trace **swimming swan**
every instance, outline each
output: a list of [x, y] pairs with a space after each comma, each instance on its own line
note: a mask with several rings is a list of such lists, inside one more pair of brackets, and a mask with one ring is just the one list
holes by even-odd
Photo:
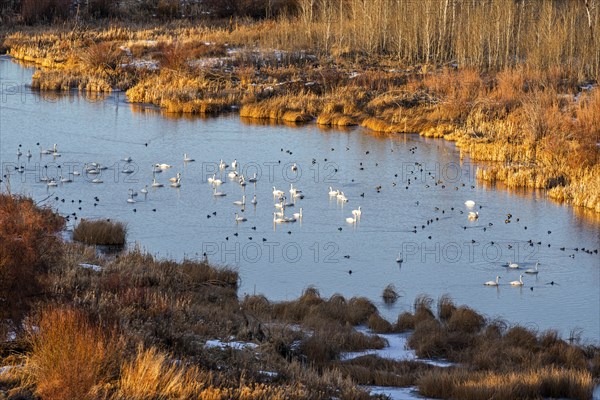
[[302, 219], [303, 215], [302, 210], [303, 210], [301, 206], [298, 213], [293, 213], [293, 217], [297, 219]]
[[519, 280], [520, 281], [513, 281], [509, 283], [513, 286], [522, 286], [524, 284], [522, 280], [523, 275], [520, 275]]
[[245, 205], [246, 197], [244, 194], [242, 197], [242, 200], [237, 200], [233, 202], [234, 205], [238, 205], [241, 206]]
[[355, 218], [360, 218], [361, 214], [362, 214], [361, 207], [360, 205], [358, 208], [358, 209], [353, 210], [352, 213]]
[[541, 264], [538, 262], [536, 262], [535, 266], [536, 267], [532, 269], [528, 269], [524, 271], [525, 273], [530, 274], [537, 274], [539, 273], [538, 266]]
[[499, 285], [499, 281], [500, 277], [498, 276], [497, 276], [495, 281], [488, 281], [484, 283], [484, 285], [489, 286], [497, 286]]
[[519, 264], [518, 263], [508, 262], [507, 264], [508, 268], [514, 269], [518, 269], [519, 268]]
[[469, 212], [468, 216], [468, 220], [473, 221], [478, 219], [478, 212]]
[[243, 222], [248, 220], [245, 217], [237, 215], [239, 214], [237, 213], [235, 213], [235, 221], [238, 222]]
[[466, 200], [464, 204], [469, 208], [471, 208], [475, 206], [475, 202], [472, 200]]
[[193, 162], [196, 160], [190, 157], [185, 153], [184, 154], [183, 161], [186, 162]]

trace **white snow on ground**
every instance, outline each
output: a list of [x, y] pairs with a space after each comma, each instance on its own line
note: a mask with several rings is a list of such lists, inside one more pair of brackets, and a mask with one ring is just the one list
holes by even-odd
[[[408, 349], [407, 342], [409, 334], [377, 334], [381, 337], [388, 341], [388, 346], [382, 349], [373, 349], [357, 352], [342, 353], [341, 358], [343, 360], [348, 360], [366, 355], [376, 355], [380, 357], [398, 361], [416, 361], [440, 367], [447, 367], [455, 365], [454, 363], [442, 360], [422, 359], [417, 357], [413, 350]], [[357, 331], [367, 335], [373, 335], [375, 334], [365, 327], [356, 327]]]
[[208, 340], [205, 344], [205, 348], [214, 348], [227, 349], [232, 348], [230, 349], [240, 350], [248, 348], [251, 349], [258, 347], [258, 345], [254, 343], [242, 342], [223, 342], [219, 340]]
[[9, 366], [4, 366], [0, 367], [0, 375], [1, 375], [10, 371], [13, 367], [14, 366], [7, 365]]
[[392, 400], [404, 400], [419, 399], [432, 400], [425, 397], [420, 396], [417, 391], [417, 387], [407, 387], [403, 388], [399, 387], [368, 386], [367, 386], [363, 386], [363, 388], [368, 389], [371, 394], [381, 394], [386, 395]]
[[90, 269], [97, 272], [101, 271], [102, 266], [92, 264], [84, 263], [80, 263], [79, 266], [86, 269]]

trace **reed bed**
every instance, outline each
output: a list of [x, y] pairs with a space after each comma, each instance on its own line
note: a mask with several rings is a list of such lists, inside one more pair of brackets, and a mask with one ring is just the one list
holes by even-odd
[[81, 220], [80, 222], [73, 231], [73, 240], [90, 245], [98, 245], [121, 246], [125, 245], [126, 235], [126, 228], [124, 224], [118, 221], [102, 220]]

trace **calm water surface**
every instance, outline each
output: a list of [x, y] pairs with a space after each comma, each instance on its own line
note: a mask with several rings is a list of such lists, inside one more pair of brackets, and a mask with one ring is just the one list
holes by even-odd
[[[3, 174], [10, 170], [11, 191], [31, 196], [63, 213], [88, 218], [114, 218], [128, 223], [128, 240], [152, 253], [174, 259], [207, 257], [214, 263], [238, 268], [241, 278], [240, 294], [263, 294], [272, 300], [296, 299], [308, 285], [317, 287], [322, 295], [367, 296], [390, 321], [409, 308], [417, 295], [425, 293], [435, 298], [445, 294], [488, 315], [543, 330], [555, 327], [566, 338], [572, 329], [581, 329], [584, 340], [600, 342], [600, 258], [574, 249], [599, 249], [599, 220], [596, 215], [550, 202], [540, 193], [510, 191], [482, 185], [474, 180], [475, 167], [466, 159], [461, 161], [453, 143], [411, 136], [372, 135], [359, 128], [346, 131], [324, 130], [312, 125], [302, 127], [274, 126], [247, 123], [234, 116], [211, 119], [166, 117], [155, 110], [127, 104], [122, 93], [99, 99], [76, 95], [62, 96], [33, 94], [27, 87], [33, 72], [3, 57], [0, 61], [2, 100], [0, 104], [0, 158]], [[288, 193], [291, 183], [306, 196], [286, 211], [286, 216], [303, 209], [302, 222], [273, 225], [273, 186]], [[95, 176], [74, 176], [74, 181], [50, 189], [39, 177], [66, 175], [92, 161], [110, 167], [101, 174], [102, 184], [90, 183]], [[229, 164], [236, 158], [246, 176], [257, 173], [259, 182], [242, 187], [217, 169], [220, 158]], [[133, 204], [128, 203], [128, 189], [138, 190], [152, 183], [152, 164], [165, 163], [174, 166], [155, 176], [166, 187], [150, 189], [148, 195], [139, 194]], [[387, 285], [393, 283], [402, 297], [392, 306], [385, 305], [380, 296]], [[206, 180], [215, 172], [225, 182], [218, 188], [227, 196], [215, 199]], [[537, 260], [541, 263], [538, 276], [524, 274], [522, 287], [510, 286], [525, 269], [532, 268]], [[468, 221], [465, 200], [475, 200], [479, 219]], [[37, 142], [45, 149], [56, 143], [62, 157], [42, 156]], [[343, 191], [349, 200], [346, 204], [328, 196], [329, 186]], [[363, 213], [355, 225], [345, 221], [359, 205]], [[171, 188], [167, 180], [181, 172], [181, 188]], [[132, 158], [133, 175], [122, 173], [127, 155]], [[501, 275], [499, 288], [483, 286], [483, 282], [494, 279]], [[244, 212], [232, 203], [245, 195], [247, 203]], [[503, 265], [508, 261], [518, 262], [522, 268], [510, 271]], [[235, 224], [234, 212], [242, 213], [248, 221]], [[184, 152], [197, 161], [184, 164]], [[22, 174], [13, 170], [22, 164], [26, 171]], [[404, 261], [399, 265], [395, 260], [401, 251]], [[504, 223], [508, 213], [512, 214], [511, 223]], [[254, 194], [257, 198], [256, 206], [249, 203]], [[34, 154], [29, 160], [25, 155], [29, 149]], [[16, 157], [20, 143], [23, 156]]]

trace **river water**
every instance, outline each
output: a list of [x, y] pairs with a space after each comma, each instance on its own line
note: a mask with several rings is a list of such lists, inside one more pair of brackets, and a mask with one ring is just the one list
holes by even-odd
[[[377, 135], [358, 128], [347, 130], [324, 130], [314, 125], [298, 126], [260, 124], [241, 120], [235, 115], [212, 118], [169, 117], [154, 108], [128, 104], [123, 93], [101, 96], [38, 94], [27, 88], [34, 70], [0, 57], [0, 158], [4, 179], [1, 190], [28, 195], [66, 215], [75, 213], [78, 218], [111, 218], [127, 222], [129, 246], [136, 245], [160, 257], [178, 259], [207, 257], [211, 262], [236, 268], [241, 276], [240, 294], [262, 294], [274, 301], [294, 299], [307, 287], [315, 286], [325, 298], [337, 293], [347, 296], [364, 296], [372, 300], [390, 322], [410, 307], [419, 293], [435, 298], [447, 293], [459, 304], [467, 304], [491, 318], [498, 317], [540, 330], [555, 328], [566, 338], [575, 330], [586, 341], [600, 343], [600, 257], [582, 250], [599, 249], [599, 216], [547, 200], [542, 192], [511, 191], [475, 181], [475, 167], [468, 158], [462, 160], [452, 143], [409, 135]], [[293, 223], [273, 224], [273, 187], [285, 192], [290, 202], [290, 183], [305, 195], [285, 211], [288, 217], [302, 209], [303, 219]], [[226, 175], [232, 169], [219, 170], [220, 159], [230, 165], [235, 159], [248, 179], [257, 173], [258, 182], [241, 186]], [[154, 176], [165, 187], [148, 189], [147, 196], [138, 191], [153, 182], [153, 164], [164, 163], [173, 166]], [[395, 304], [386, 306], [381, 297], [384, 288], [392, 283], [401, 296]], [[98, 175], [86, 175], [83, 164], [96, 162], [109, 167]], [[217, 188], [227, 196], [215, 197], [207, 179], [215, 173], [224, 183]], [[74, 181], [49, 188], [41, 177], [71, 177]], [[328, 195], [329, 187], [345, 192], [347, 203]], [[60, 157], [40, 154], [40, 149], [50, 149], [56, 143]], [[172, 189], [167, 180], [181, 173], [181, 187]], [[356, 223], [345, 222], [360, 205], [362, 213]], [[483, 283], [501, 276], [499, 287], [485, 287]], [[537, 276], [522, 273], [540, 262]], [[244, 211], [232, 203], [246, 195]], [[235, 212], [240, 212], [248, 221], [236, 223]], [[468, 212], [479, 212], [477, 220], [468, 221]], [[129, 188], [139, 194], [128, 204]], [[505, 268], [508, 261], [520, 264], [518, 269]], [[523, 286], [511, 286], [523, 274]], [[477, 204], [470, 210], [464, 201], [472, 200]], [[183, 162], [184, 152], [196, 161]], [[400, 252], [403, 263], [395, 262]], [[97, 177], [104, 183], [91, 183]], [[250, 204], [256, 194], [257, 205]], [[122, 160], [131, 156], [131, 164]]]

